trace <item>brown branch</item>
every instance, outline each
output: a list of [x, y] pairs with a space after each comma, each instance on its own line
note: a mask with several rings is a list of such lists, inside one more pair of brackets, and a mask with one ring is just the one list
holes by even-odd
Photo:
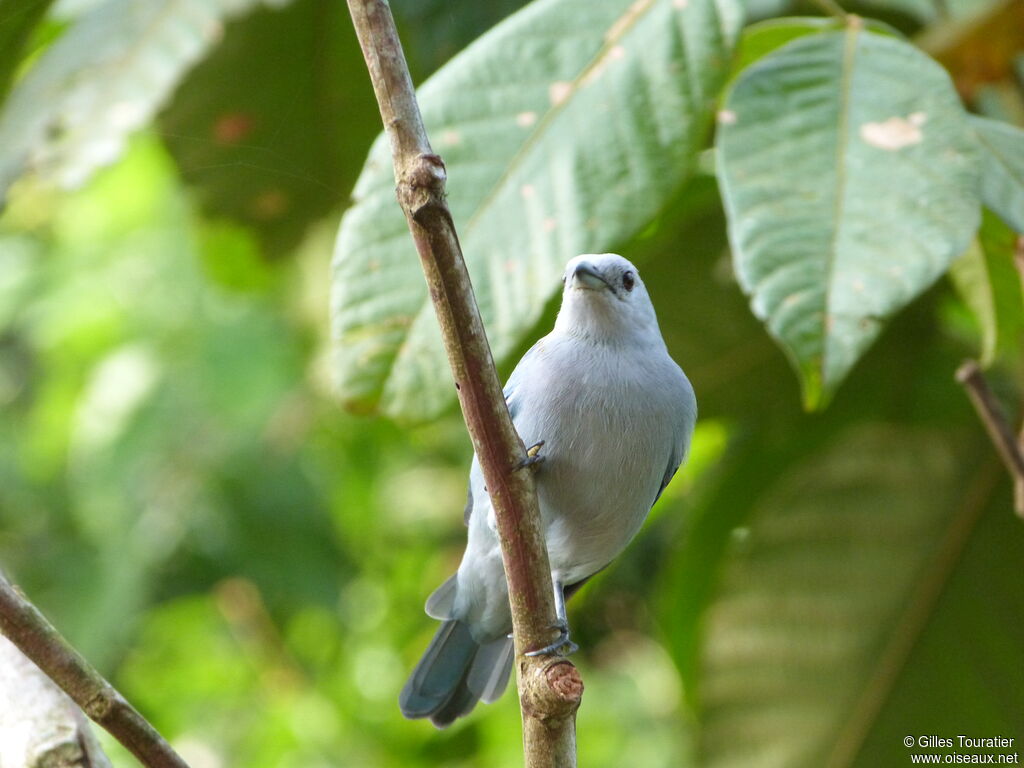
[[517, 658], [517, 677], [523, 716], [524, 740], [527, 768], [542, 766], [575, 766], [575, 714], [583, 691], [577, 669], [563, 659], [524, 656], [523, 651], [544, 646], [553, 640], [554, 604], [547, 553], [540, 529], [536, 493], [531, 472], [514, 469], [527, 455], [508, 412], [451, 216], [445, 201], [445, 166], [430, 147], [391, 12], [386, 0], [347, 0], [391, 145], [398, 196], [418, 252], [441, 330], [465, 421], [482, 470], [495, 512], [509, 590]]
[[966, 360], [956, 372], [956, 380], [965, 387], [968, 395], [1009, 473], [1014, 478], [1015, 496], [1015, 510], [1019, 516], [1024, 517], [1024, 454], [1004, 413], [985, 379], [977, 362], [973, 360]]
[[0, 631], [62, 689], [94, 721], [105, 729], [137, 757], [142, 764], [151, 768], [189, 768], [163, 738], [58, 632], [40, 612], [0, 573]]

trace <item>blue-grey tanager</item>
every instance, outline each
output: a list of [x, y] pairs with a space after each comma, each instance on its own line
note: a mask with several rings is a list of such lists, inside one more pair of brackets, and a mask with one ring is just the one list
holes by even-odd
[[[571, 647], [564, 600], [617, 556], [635, 535], [653, 505], [686, 456], [696, 418], [696, 402], [690, 382], [667, 352], [649, 295], [635, 267], [621, 255], [582, 255], [571, 260], [564, 271], [562, 302], [553, 331], [535, 344], [518, 363], [504, 391], [515, 427], [526, 445], [543, 444], [543, 462], [537, 466], [536, 482], [543, 531], [549, 555], [560, 634], [558, 641], [538, 653]], [[506, 580], [494, 516], [478, 460], [473, 459], [466, 515], [468, 542], [459, 570], [427, 599], [426, 612], [443, 623], [400, 694], [400, 708], [407, 718], [429, 717], [436, 726], [444, 727], [471, 710], [480, 699], [491, 703], [505, 690], [512, 665], [511, 619]]]

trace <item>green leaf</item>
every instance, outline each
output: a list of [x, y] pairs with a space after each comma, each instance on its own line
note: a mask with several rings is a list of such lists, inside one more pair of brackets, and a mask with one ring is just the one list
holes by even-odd
[[985, 210], [978, 237], [965, 254], [955, 261], [950, 271], [950, 276], [957, 290], [976, 318], [981, 329], [981, 360], [983, 365], [988, 366], [1002, 353], [1013, 359], [1019, 357], [1024, 336], [1024, 296], [1022, 296], [1021, 277], [1014, 263], [1014, 254], [1017, 235], [993, 214]]
[[798, 38], [827, 31], [842, 28], [842, 21], [832, 18], [810, 17], [788, 17], [770, 19], [751, 25], [743, 30], [734, 67], [737, 72], [744, 70], [756, 61], [780, 47]]
[[[642, 229], [691, 172], [706, 136], [713, 102], [728, 70], [731, 49], [741, 19], [734, 0], [651, 0], [592, 3], [587, 0], [541, 0], [518, 12], [468, 48], [421, 88], [419, 95], [426, 125], [448, 168], [450, 204], [496, 358], [501, 360], [518, 348], [558, 288], [558, 278], [567, 260], [578, 253], [607, 251]], [[394, 182], [387, 142], [378, 138], [354, 192], [356, 203], [344, 217], [336, 246], [332, 307], [341, 395], [351, 406], [378, 407], [394, 417], [421, 419], [436, 413], [454, 399], [448, 368], [411, 240], [394, 198]]]
[[160, 130], [187, 183], [193, 188], [204, 212], [215, 219], [229, 218], [253, 229], [266, 256], [279, 257], [300, 242], [310, 224], [342, 206], [364, 158], [364, 148], [378, 130], [378, 111], [362, 70], [366, 69], [344, 3], [299, 0], [282, 9], [260, 9], [226, 27], [223, 40], [212, 54], [187, 75], [159, 119]]
[[[750, 25], [743, 30], [734, 67], [734, 72], [741, 72], [761, 58], [792, 41], [802, 37], [842, 29], [844, 22], [839, 18], [805, 17], [785, 17], [770, 19]], [[897, 37], [901, 36], [897, 30], [880, 21], [869, 19], [862, 19], [864, 28], [876, 33]]]
[[12, 91], [0, 116], [0, 202], [12, 182], [28, 168], [64, 186], [78, 186], [97, 168], [114, 161], [122, 152], [126, 137], [148, 122], [186, 70], [221, 36], [223, 18], [251, 7], [257, 0], [168, 0], [162, 3], [106, 0], [82, 15], [37, 61]]
[[[228, 25], [219, 46], [184, 79], [159, 119], [160, 130], [185, 179], [194, 190], [205, 213], [217, 219], [228, 218], [254, 229], [264, 254], [272, 258], [284, 256], [302, 240], [311, 224], [339, 210], [346, 202], [366, 156], [366, 149], [380, 129], [379, 115], [346, 5], [332, 0], [296, 0], [283, 9], [260, 9]], [[460, 0], [400, 0], [391, 4], [414, 79], [434, 71], [441, 63], [508, 13], [520, 0], [483, 3]]]
[[971, 115], [970, 119], [978, 140], [984, 149], [982, 156], [981, 195], [983, 203], [1001, 216], [1004, 221], [1020, 233], [1024, 233], [1024, 130], [1002, 122]]
[[[1015, 714], [1024, 708], [1024, 666], [1017, 664], [1023, 629], [1015, 619], [1024, 603], [1019, 571], [1021, 540], [1003, 487], [995, 491], [1001, 472], [993, 460], [977, 466], [978, 435], [967, 444], [958, 433], [876, 423], [851, 427], [803, 461], [790, 467], [757, 499], [752, 516], [731, 536], [719, 574], [715, 599], [704, 619], [700, 668], [699, 740], [702, 766], [803, 766], [896, 765], [907, 755], [902, 736], [935, 733], [940, 720], [955, 733], [1016, 735]], [[874, 761], [858, 754], [876, 728], [891, 736], [874, 745]], [[938, 648], [956, 658], [963, 675], [946, 675]], [[970, 685], [971, 695], [959, 695], [960, 685]], [[991, 535], [992, 528], [1005, 531], [1001, 541]]]
[[863, 30], [857, 23], [846, 30], [802, 37], [766, 56], [742, 73], [728, 94], [718, 125], [718, 173], [728, 217], [736, 272], [743, 289], [751, 296], [753, 310], [790, 356], [801, 378], [807, 408], [822, 406], [882, 328], [885, 320], [929, 286], [966, 248], [978, 224], [976, 149], [966, 118], [947, 74], [933, 61], [906, 42]]

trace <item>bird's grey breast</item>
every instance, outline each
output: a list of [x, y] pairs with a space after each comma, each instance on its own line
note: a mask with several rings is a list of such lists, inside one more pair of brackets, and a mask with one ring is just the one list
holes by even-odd
[[539, 499], [554, 570], [568, 569], [567, 582], [590, 575], [616, 556], [637, 531], [660, 490], [673, 456], [680, 453], [679, 443], [689, 438], [686, 432], [686, 398], [693, 395], [681, 371], [664, 350], [592, 345], [575, 339], [546, 337], [531, 353], [530, 373], [515, 390], [515, 424], [527, 445], [543, 439], [545, 460], [537, 477]]

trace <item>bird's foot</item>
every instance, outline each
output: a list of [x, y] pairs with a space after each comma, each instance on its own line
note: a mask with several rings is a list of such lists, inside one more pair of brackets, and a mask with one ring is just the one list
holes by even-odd
[[528, 467], [535, 468], [544, 461], [545, 457], [540, 454], [540, 449], [546, 442], [542, 440], [530, 446], [527, 450], [527, 456], [514, 467], [517, 471]]
[[559, 635], [556, 641], [542, 648], [524, 653], [524, 655], [531, 657], [553, 654], [557, 654], [563, 656], [567, 656], [573, 653], [579, 649], [578, 645], [570, 640], [570, 635], [567, 623], [563, 622], [557, 622], [552, 628], [559, 630]]

